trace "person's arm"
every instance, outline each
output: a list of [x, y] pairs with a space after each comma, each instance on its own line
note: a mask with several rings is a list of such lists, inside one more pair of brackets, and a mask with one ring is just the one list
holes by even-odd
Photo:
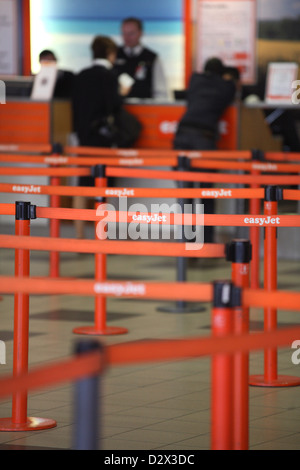
[[171, 100], [169, 88], [168, 87], [166, 78], [162, 64], [162, 63], [159, 57], [157, 57], [154, 62], [153, 67], [153, 85], [152, 94], [153, 98], [158, 99], [164, 99]]

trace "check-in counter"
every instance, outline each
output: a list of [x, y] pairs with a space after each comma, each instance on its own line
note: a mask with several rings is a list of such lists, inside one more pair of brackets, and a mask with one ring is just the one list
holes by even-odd
[[[25, 144], [45, 144], [58, 142], [64, 145], [68, 143], [68, 137], [72, 131], [72, 111], [70, 101], [56, 100], [49, 102], [37, 102], [26, 99], [9, 99], [6, 104], [0, 106], [0, 145]], [[175, 130], [179, 121], [185, 110], [185, 101], [161, 102], [150, 100], [128, 100], [125, 104], [126, 109], [138, 117], [142, 124], [143, 128], [140, 139], [136, 142], [136, 147], [142, 148], [165, 149], [171, 149]], [[238, 130], [239, 112], [237, 106], [232, 106], [226, 112], [220, 122], [220, 148], [227, 149], [238, 149]]]
[[11, 148], [8, 146], [28, 144], [29, 145], [50, 145], [54, 142], [67, 143], [67, 138], [72, 129], [72, 116], [70, 102], [57, 100], [51, 102], [37, 101], [33, 101], [29, 99], [8, 99], [6, 104], [0, 105], [0, 149]]
[[[33, 144], [31, 145], [60, 143], [64, 145], [69, 144], [69, 137], [72, 132], [72, 109], [70, 101], [64, 100], [54, 100], [50, 102], [38, 102], [27, 99], [8, 99], [5, 104], [0, 105], [0, 150], [10, 145]], [[220, 139], [218, 145], [219, 149], [229, 150], [258, 148], [262, 150], [281, 150], [281, 141], [273, 136], [269, 127], [264, 118], [263, 109], [257, 106], [251, 106], [237, 103], [229, 107], [220, 120], [219, 127]], [[125, 104], [126, 109], [138, 117], [143, 126], [141, 135], [135, 146], [140, 148], [171, 149], [175, 131], [178, 123], [186, 108], [185, 101], [176, 101], [164, 102], [152, 100], [138, 100], [130, 99]]]
[[[27, 144], [37, 145], [59, 143], [65, 145], [70, 143], [69, 137], [72, 132], [72, 109], [70, 101], [64, 100], [54, 100], [50, 102], [36, 102], [26, 98], [8, 99], [6, 104], [0, 105], [0, 151], [18, 149], [18, 145]], [[269, 128], [265, 122], [262, 109], [251, 108], [235, 104], [227, 109], [219, 124], [220, 139], [218, 145], [220, 149], [228, 150], [257, 148], [264, 150], [280, 150], [280, 142], [273, 137]], [[185, 101], [161, 102], [150, 100], [136, 100], [132, 99], [127, 101], [125, 105], [128, 111], [136, 115], [144, 127], [140, 137], [135, 147], [153, 149], [171, 149], [175, 131], [178, 123], [186, 108]], [[7, 200], [8, 195], [1, 195], [1, 201], [12, 202], [11, 196]], [[39, 184], [47, 184], [47, 179], [40, 177]], [[32, 182], [29, 177], [23, 177], [22, 183]], [[165, 182], [166, 188], [175, 183]], [[8, 182], [14, 182], [12, 177]], [[138, 180], [133, 183], [138, 185]], [[159, 183], [153, 181], [154, 185]]]

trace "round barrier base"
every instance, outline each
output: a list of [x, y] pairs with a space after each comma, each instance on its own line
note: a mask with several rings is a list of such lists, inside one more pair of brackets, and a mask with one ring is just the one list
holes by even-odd
[[300, 384], [300, 378], [286, 375], [279, 375], [277, 378], [270, 381], [266, 381], [264, 375], [252, 375], [254, 376], [250, 376], [249, 383], [249, 385], [253, 386], [270, 387], [280, 387], [299, 386]]
[[188, 305], [188, 304], [183, 306], [174, 304], [176, 305], [165, 306], [159, 307], [158, 306], [157, 311], [165, 313], [199, 313], [204, 311], [207, 309], [203, 306], [199, 305]]
[[9, 432], [10, 431], [14, 432], [31, 431], [49, 429], [57, 426], [57, 422], [51, 419], [34, 417], [28, 417], [26, 423], [19, 424], [12, 421], [12, 418], [0, 418], [0, 431], [5, 431]]
[[120, 327], [116, 327], [110, 326], [112, 327], [106, 327], [103, 329], [98, 329], [94, 326], [87, 326], [83, 327], [80, 327], [73, 329], [73, 333], [77, 334], [86, 335], [119, 335], [128, 333], [128, 329]]

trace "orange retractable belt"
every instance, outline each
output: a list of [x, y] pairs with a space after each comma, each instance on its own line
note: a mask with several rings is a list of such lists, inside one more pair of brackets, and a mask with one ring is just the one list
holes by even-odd
[[[10, 235], [0, 235], [0, 247], [5, 248], [22, 248], [32, 250], [70, 252], [95, 253], [117, 254], [128, 255], [163, 256], [173, 256], [190, 257], [192, 252], [192, 257], [225, 257], [224, 244], [205, 244], [197, 250], [197, 243], [161, 242], [140, 241], [94, 240], [88, 240], [66, 239], [62, 238], [56, 239], [45, 237], [21, 237]], [[186, 245], [190, 245], [194, 247], [192, 251], [186, 249]]]
[[192, 301], [205, 301], [210, 302], [212, 299], [212, 284], [187, 283], [171, 282], [154, 282], [108, 281], [102, 282], [80, 279], [65, 280], [61, 279], [35, 278], [23, 278], [7, 277], [1, 276], [1, 292], [5, 293], [22, 292], [27, 292], [33, 294], [52, 294], [88, 296], [98, 295], [108, 297], [118, 297], [141, 298], [167, 300], [182, 299]]
[[264, 185], [272, 185], [279, 184], [283, 185], [300, 184], [300, 176], [264, 175], [241, 175], [225, 174], [207, 173], [189, 172], [173, 171], [149, 170], [130, 168], [132, 169], [124, 168], [106, 167], [106, 176], [117, 177], [142, 178], [147, 179], [161, 179], [179, 181], [198, 181], [203, 183], [207, 182], [218, 183], [257, 184]]
[[295, 337], [300, 337], [300, 327], [281, 329], [273, 332], [236, 335], [216, 338], [210, 337], [201, 337], [171, 340], [144, 341], [106, 346], [104, 358], [99, 352], [88, 353], [83, 356], [36, 368], [31, 370], [24, 376], [13, 378], [4, 376], [0, 380], [0, 397], [4, 397], [17, 392], [24, 392], [42, 387], [79, 379], [84, 376], [94, 375], [101, 372], [105, 366], [118, 366], [134, 364], [185, 359], [220, 354], [251, 351], [263, 349], [266, 344], [276, 347], [291, 344]]
[[227, 150], [207, 151], [174, 150], [156, 149], [119, 149], [105, 148], [85, 147], [67, 146], [63, 149], [65, 154], [90, 155], [106, 156], [110, 155], [114, 156], [131, 157], [156, 157], [160, 158], [173, 157], [177, 157], [182, 155], [193, 158], [233, 159], [251, 159], [253, 154], [249, 151], [240, 150], [236, 151]]
[[[13, 193], [20, 193], [30, 195], [32, 194], [36, 195], [43, 194], [52, 195], [54, 194], [68, 196], [73, 196], [77, 195], [91, 197], [95, 197], [99, 196], [106, 197], [140, 197], [155, 198], [159, 197], [166, 198], [202, 198], [200, 199], [213, 198], [231, 199], [240, 198], [244, 199], [251, 198], [264, 198], [264, 189], [236, 188], [231, 189], [225, 188], [210, 189], [198, 188], [118, 188], [114, 187], [110, 188], [81, 187], [67, 186], [52, 186], [16, 183], [18, 184], [4, 183], [0, 183], [0, 192]], [[299, 197], [300, 199], [300, 190]]]

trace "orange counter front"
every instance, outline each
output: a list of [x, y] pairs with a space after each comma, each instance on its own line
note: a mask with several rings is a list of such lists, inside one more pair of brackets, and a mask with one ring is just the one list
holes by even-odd
[[[143, 102], [126, 105], [127, 110], [137, 116], [143, 125], [143, 131], [140, 138], [135, 145], [140, 148], [157, 148], [168, 149], [172, 148], [172, 143], [175, 131], [178, 123], [185, 111], [185, 104], [177, 102], [171, 103], [154, 103], [150, 101], [143, 103]], [[236, 106], [232, 106], [226, 112], [222, 118], [219, 125], [220, 136], [219, 147], [225, 150], [232, 150], [238, 148], [238, 110]]]
[[[36, 102], [28, 100], [8, 100], [6, 104], [0, 105], [0, 145], [41, 144], [51, 144], [57, 141], [63, 145], [67, 144], [68, 135], [72, 132], [72, 118], [70, 102], [57, 100], [50, 102]], [[158, 103], [148, 100], [139, 102], [129, 103], [125, 105], [127, 109], [138, 117], [143, 125], [143, 130], [136, 147], [142, 148], [171, 149], [175, 130], [179, 120], [185, 111], [185, 102]], [[220, 121], [220, 138], [219, 147], [223, 149], [238, 149], [238, 107], [231, 106]]]
[[69, 101], [55, 101], [51, 102], [33, 101], [26, 99], [10, 99], [4, 104], [0, 104], [0, 148], [5, 148], [5, 146], [44, 146], [51, 145], [55, 142], [59, 142], [64, 145], [67, 144], [67, 137], [72, 130], [72, 124], [71, 107]]

